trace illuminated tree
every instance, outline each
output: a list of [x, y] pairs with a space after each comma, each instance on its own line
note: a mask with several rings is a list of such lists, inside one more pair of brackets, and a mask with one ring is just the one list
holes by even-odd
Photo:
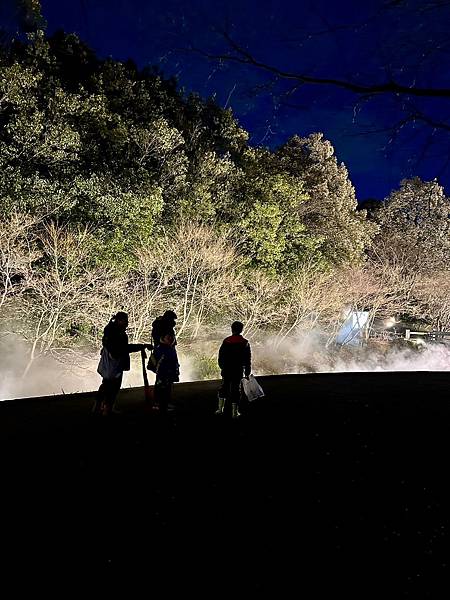
[[444, 192], [443, 188], [436, 181], [424, 182], [418, 177], [402, 181], [400, 188], [391, 193], [375, 214], [375, 218], [380, 225], [380, 233], [374, 244], [374, 251], [382, 261], [394, 262], [398, 260], [401, 255], [404, 259], [404, 269], [413, 273], [438, 271], [449, 268], [450, 262], [450, 203]]
[[304, 189], [308, 196], [308, 201], [303, 204], [299, 213], [302, 223], [306, 226], [308, 233], [321, 241], [319, 251], [327, 261], [333, 264], [344, 264], [348, 262], [357, 262], [363, 259], [365, 248], [369, 245], [376, 228], [366, 220], [365, 214], [357, 210], [357, 202], [354, 188], [349, 178], [347, 169], [343, 163], [338, 163], [332, 144], [323, 138], [323, 134], [317, 133], [305, 138], [295, 136], [279, 149], [277, 153], [285, 171], [301, 179]]

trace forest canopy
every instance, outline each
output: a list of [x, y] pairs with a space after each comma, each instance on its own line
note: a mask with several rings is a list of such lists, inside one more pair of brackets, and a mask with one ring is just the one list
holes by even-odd
[[338, 161], [331, 143], [319, 132], [303, 137], [300, 133], [274, 149], [248, 144], [249, 135], [235, 119], [231, 108], [223, 109], [213, 100], [182, 92], [174, 79], [166, 79], [157, 69], [138, 69], [132, 61], [101, 60], [76, 35], [59, 32], [49, 38], [39, 29], [25, 42], [16, 41], [2, 48], [0, 59], [0, 306], [2, 329], [19, 335], [30, 344], [30, 360], [43, 353], [93, 342], [114, 310], [129, 310], [131, 331], [136, 339], [148, 336], [151, 320], [167, 305], [179, 312], [179, 335], [188, 342], [230, 319], [241, 318], [254, 333], [271, 331], [282, 338], [300, 327], [334, 328], [346, 306], [367, 307], [376, 314], [408, 313], [438, 328], [449, 327], [450, 314], [432, 283], [434, 275], [444, 281], [449, 267], [449, 200], [438, 182], [424, 182], [417, 178], [403, 182], [383, 201], [373, 203], [368, 212], [360, 208], [346, 166]]

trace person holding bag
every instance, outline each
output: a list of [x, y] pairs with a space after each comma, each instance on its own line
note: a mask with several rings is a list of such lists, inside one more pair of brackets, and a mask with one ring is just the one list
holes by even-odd
[[130, 371], [130, 353], [152, 348], [152, 344], [129, 344], [126, 332], [128, 325], [128, 315], [124, 312], [117, 312], [105, 327], [102, 339], [102, 345], [101, 356], [97, 370], [102, 377], [102, 382], [98, 391], [94, 406], [92, 410], [93, 414], [100, 414], [104, 416], [111, 415], [115, 401], [121, 386], [124, 371]]
[[218, 407], [215, 414], [221, 415], [224, 411], [226, 402], [231, 403], [231, 415], [233, 419], [237, 419], [240, 415], [239, 410], [239, 405], [241, 393], [241, 381], [244, 375], [247, 379], [251, 373], [251, 350], [249, 342], [242, 336], [243, 324], [238, 321], [234, 321], [231, 326], [232, 335], [224, 339], [219, 350], [218, 363], [221, 370], [222, 380], [222, 385], [218, 394]]
[[251, 402], [257, 399], [261, 398], [265, 396], [265, 394], [262, 388], [257, 381], [255, 377], [251, 374], [250, 376], [242, 379], [242, 383], [243, 391], [246, 396], [248, 401]]

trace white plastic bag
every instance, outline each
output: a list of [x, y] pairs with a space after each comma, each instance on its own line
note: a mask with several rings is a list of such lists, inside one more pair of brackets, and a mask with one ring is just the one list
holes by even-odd
[[100, 360], [98, 365], [97, 372], [105, 379], [113, 379], [119, 377], [123, 371], [121, 361], [122, 360], [113, 358], [106, 348], [102, 348]]
[[264, 396], [265, 395], [263, 390], [257, 381], [255, 377], [251, 374], [248, 379], [244, 378], [242, 380], [242, 384], [244, 392], [246, 396], [249, 401], [253, 401]]

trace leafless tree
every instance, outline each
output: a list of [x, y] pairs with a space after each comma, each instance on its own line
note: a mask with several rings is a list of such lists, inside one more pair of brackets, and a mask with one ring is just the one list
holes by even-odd
[[245, 323], [245, 328], [246, 334], [251, 336], [262, 335], [267, 335], [271, 329], [272, 323], [275, 327], [275, 322], [279, 320], [280, 306], [283, 299], [285, 283], [281, 278], [275, 278], [257, 270], [248, 269], [242, 276], [237, 292], [234, 297], [233, 308], [235, 317]]
[[14, 297], [18, 297], [26, 287], [26, 282], [29, 276], [32, 262], [36, 259], [37, 253], [34, 243], [34, 236], [33, 229], [40, 220], [27, 214], [21, 214], [13, 211], [9, 217], [2, 220], [0, 224], [0, 313]]
[[98, 326], [105, 319], [101, 317], [106, 305], [101, 299], [108, 296], [104, 292], [111, 280], [111, 275], [107, 270], [89, 266], [89, 228], [73, 229], [50, 222], [44, 225], [36, 235], [36, 246], [41, 252], [39, 258], [30, 261], [31, 269], [27, 283], [27, 288], [16, 308], [21, 334], [30, 345], [29, 359], [23, 375], [27, 374], [35, 358], [42, 354], [64, 350], [72, 345], [73, 328], [80, 324], [95, 321]]
[[239, 270], [242, 260], [229, 236], [215, 232], [212, 227], [193, 222], [183, 222], [174, 228], [163, 233], [151, 247], [143, 248], [137, 254], [139, 263], [132, 276], [131, 295], [129, 299], [133, 305], [132, 313], [136, 315], [134, 321], [140, 334], [148, 328], [157, 311], [170, 307], [178, 313], [178, 325], [177, 334], [180, 339], [195, 339], [205, 324], [226, 314], [239, 283]]
[[[328, 90], [341, 90], [346, 96], [345, 106], [353, 99], [353, 124], [358, 128], [344, 135], [385, 134], [385, 151], [392, 151], [397, 142], [417, 139], [422, 150], [411, 160], [417, 164], [425, 157], [439, 157], [435, 176], [440, 176], [449, 166], [446, 149], [450, 148], [450, 123], [448, 105], [450, 90], [443, 74], [448, 71], [450, 44], [444, 23], [450, 19], [450, 3], [444, 0], [406, 0], [393, 2], [380, 2], [371, 11], [366, 6], [349, 22], [331, 23], [327, 17], [326, 8], [319, 3], [309, 10], [310, 21], [317, 25], [305, 25], [297, 21], [294, 13], [288, 25], [283, 21], [284, 28], [277, 30], [275, 18], [272, 30], [245, 38], [236, 31], [231, 24], [210, 25], [216, 36], [208, 48], [192, 44], [182, 50], [196, 53], [217, 65], [247, 69], [260, 74], [261, 82], [254, 86], [254, 95], [269, 93], [275, 106], [302, 111], [309, 109], [311, 100], [309, 95], [304, 99], [305, 88], [318, 88], [322, 90], [321, 103]], [[331, 63], [328, 52], [321, 52], [320, 47], [328, 48], [330, 44], [342, 50], [342, 62], [337, 58]], [[373, 37], [373, 52], [356, 62], [363, 46]], [[277, 50], [275, 59], [268, 58], [265, 48], [270, 47], [271, 38]], [[379, 35], [383, 35], [383, 42], [376, 46]], [[374, 114], [367, 110], [372, 103], [375, 108]], [[257, 43], [264, 34], [264, 45]], [[374, 118], [372, 114], [383, 115], [382, 119]], [[281, 45], [285, 52], [278, 51]]]
[[421, 276], [417, 281], [413, 291], [417, 302], [414, 313], [419, 317], [428, 321], [433, 329], [437, 331], [450, 331], [450, 278], [447, 271], [443, 271]]

